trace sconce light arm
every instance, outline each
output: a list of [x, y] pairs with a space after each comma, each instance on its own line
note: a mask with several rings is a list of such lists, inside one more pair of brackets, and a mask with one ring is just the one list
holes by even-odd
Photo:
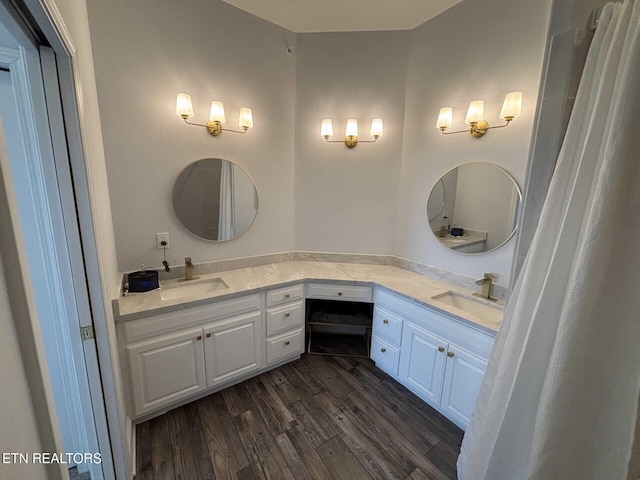
[[493, 129], [503, 128], [508, 126], [513, 119], [506, 116], [504, 125], [499, 125], [490, 127], [486, 121], [476, 122], [478, 123], [471, 124], [469, 129], [465, 130], [461, 130], [449, 132], [446, 131], [446, 127], [440, 127], [441, 133], [444, 135], [448, 135], [462, 133], [469, 133], [475, 137], [480, 137], [484, 135], [488, 130]]
[[362, 140], [358, 139], [358, 143], [375, 143], [379, 137], [377, 136], [372, 140]]
[[[358, 143], [375, 143], [379, 137], [374, 137], [374, 139], [372, 140], [364, 140], [358, 139]], [[330, 140], [326, 137], [323, 137], [327, 143], [344, 143], [344, 140]], [[455, 132], [450, 132], [453, 133], [457, 133]], [[469, 131], [464, 131], [467, 132]]]
[[248, 127], [241, 127], [244, 129], [241, 131], [222, 127], [220, 122], [212, 122], [210, 121], [205, 124], [201, 124], [193, 122], [189, 122], [186, 118], [183, 117], [184, 122], [189, 125], [196, 126], [207, 128], [212, 135], [219, 135], [223, 131], [227, 131], [240, 134], [244, 134], [248, 131]]
[[507, 127], [510, 123], [512, 119], [513, 118], [505, 118], [505, 123], [502, 125], [495, 126], [491, 127], [487, 127], [487, 130], [491, 129], [495, 129]]
[[373, 136], [373, 140], [361, 140], [356, 137], [347, 136], [344, 140], [329, 140], [329, 136], [323, 136], [323, 137], [327, 143], [345, 143], [348, 148], [353, 148], [359, 143], [374, 143], [379, 139], [379, 135]]

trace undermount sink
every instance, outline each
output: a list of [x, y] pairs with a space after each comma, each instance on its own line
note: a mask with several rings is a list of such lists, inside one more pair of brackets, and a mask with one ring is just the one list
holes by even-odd
[[491, 301], [454, 291], [448, 291], [434, 296], [433, 295], [432, 299], [455, 308], [476, 316], [483, 320], [493, 322], [501, 322], [504, 313], [501, 306], [491, 302]]
[[197, 280], [191, 280], [177, 283], [161, 284], [160, 295], [163, 300], [171, 300], [211, 293], [229, 288], [227, 284], [220, 278], [216, 277], [216, 278]]

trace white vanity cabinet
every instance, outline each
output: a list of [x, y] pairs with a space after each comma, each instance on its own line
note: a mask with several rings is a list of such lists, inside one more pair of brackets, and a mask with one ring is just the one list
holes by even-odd
[[[463, 429], [468, 425], [482, 381], [494, 339], [491, 335], [448, 316], [381, 289], [376, 289], [372, 349], [371, 357], [383, 369], [392, 375], [421, 398], [433, 406]], [[388, 359], [396, 355], [400, 356], [397, 367]], [[396, 344], [389, 337], [396, 338], [399, 329], [402, 339]]]
[[129, 381], [130, 389], [129, 401], [132, 417], [136, 418], [177, 402], [205, 390], [247, 375], [263, 367], [263, 317], [260, 293], [214, 303], [118, 323], [123, 369]]
[[305, 335], [304, 328], [305, 306], [304, 283], [266, 291], [266, 364], [271, 365], [279, 362], [288, 357], [301, 354], [304, 350], [304, 341]]

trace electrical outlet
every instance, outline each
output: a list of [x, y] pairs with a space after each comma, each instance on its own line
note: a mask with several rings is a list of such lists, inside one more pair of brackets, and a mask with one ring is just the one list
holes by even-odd
[[169, 237], [169, 236], [168, 232], [164, 232], [162, 233], [157, 233], [156, 235], [157, 247], [159, 249], [170, 248]]

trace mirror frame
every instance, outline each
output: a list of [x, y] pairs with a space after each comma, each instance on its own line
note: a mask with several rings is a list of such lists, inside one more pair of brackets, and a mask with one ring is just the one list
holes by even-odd
[[[522, 213], [523, 201], [523, 193], [515, 178], [505, 169], [495, 164], [487, 162], [470, 162], [459, 164], [447, 170], [441, 175], [432, 187], [425, 203], [425, 211], [427, 219], [427, 227], [439, 244], [448, 250], [457, 254], [471, 256], [480, 255], [493, 252], [502, 247], [513, 238], [517, 231], [520, 218]], [[464, 252], [456, 250], [443, 244], [440, 239], [431, 228], [427, 208], [430, 196], [437, 183], [444, 180], [442, 179], [451, 172], [466, 165], [485, 165], [493, 167], [508, 177], [512, 182], [518, 195], [518, 203], [515, 214], [514, 222], [514, 226], [511, 232], [500, 244], [489, 250], [478, 252]], [[451, 227], [454, 227], [452, 222]]]
[[[252, 176], [241, 166], [233, 161], [220, 158], [210, 157], [205, 157], [191, 162], [187, 164], [182, 168], [174, 179], [173, 184], [171, 198], [172, 209], [175, 216], [181, 226], [190, 234], [196, 238], [209, 242], [218, 243], [228, 242], [237, 239], [250, 229], [258, 215], [260, 201], [257, 186]], [[255, 203], [255, 214], [244, 230], [232, 238], [223, 240], [213, 239], [207, 238], [199, 235], [188, 228], [178, 214], [175, 204], [175, 191], [177, 182], [183, 173], [190, 167], [197, 163], [206, 160], [214, 160], [227, 161], [242, 171], [252, 183], [254, 189]]]

